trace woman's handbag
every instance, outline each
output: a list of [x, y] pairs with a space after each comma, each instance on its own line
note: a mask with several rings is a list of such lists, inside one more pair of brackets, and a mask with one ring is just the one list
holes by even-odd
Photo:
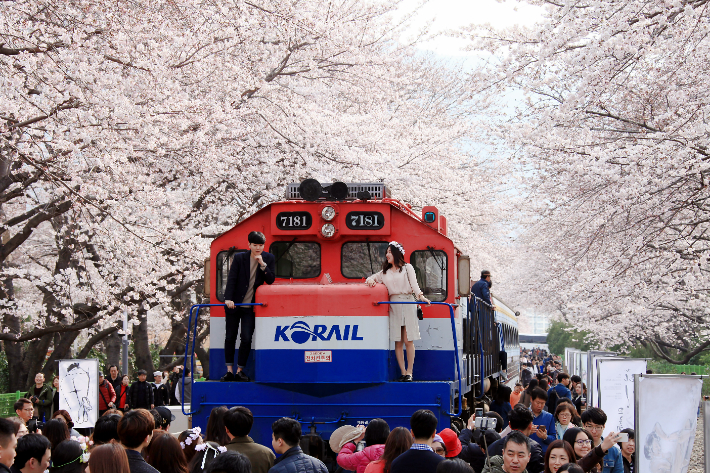
[[[417, 316], [418, 320], [423, 320], [423, 311], [421, 305], [417, 304]], [[406, 267], [404, 269], [407, 275], [408, 281], [412, 290], [412, 292], [413, 298], [416, 303], [417, 299], [417, 298], [415, 294], [414, 295], [414, 290], [410, 280], [409, 277]]]

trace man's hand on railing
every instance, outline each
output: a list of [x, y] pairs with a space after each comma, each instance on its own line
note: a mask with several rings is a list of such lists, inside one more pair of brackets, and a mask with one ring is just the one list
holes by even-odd
[[233, 301], [229, 300], [225, 300], [225, 305], [230, 309], [234, 309], [235, 307], [235, 305]]

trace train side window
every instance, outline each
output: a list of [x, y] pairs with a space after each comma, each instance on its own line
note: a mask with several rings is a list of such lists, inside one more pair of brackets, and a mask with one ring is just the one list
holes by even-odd
[[269, 251], [276, 257], [276, 277], [281, 278], [289, 278], [302, 279], [313, 278], [319, 276], [321, 272], [321, 248], [319, 243], [313, 242], [302, 242], [278, 241], [271, 244]]
[[411, 255], [410, 261], [415, 270], [417, 277], [417, 282], [426, 297], [432, 301], [441, 302], [446, 300], [447, 294], [447, 282], [448, 262], [446, 253], [441, 250], [427, 250], [415, 250]]
[[219, 301], [224, 302], [224, 295], [226, 287], [226, 284], [229, 272], [234, 255], [241, 252], [248, 251], [244, 249], [233, 249], [235, 250], [222, 251], [217, 254], [216, 271], [216, 288], [217, 292], [216, 296]]
[[346, 278], [359, 279], [368, 277], [380, 270], [385, 259], [385, 256], [389, 242], [359, 242], [347, 242], [342, 245], [341, 254], [341, 273]]

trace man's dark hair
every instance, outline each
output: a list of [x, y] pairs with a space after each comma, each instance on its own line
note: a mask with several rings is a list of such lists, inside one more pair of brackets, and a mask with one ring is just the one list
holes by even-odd
[[524, 445], [526, 448], [528, 453], [532, 452], [531, 451], [530, 443], [528, 437], [518, 431], [514, 430], [508, 434], [505, 438], [503, 446], [503, 450], [504, 452], [510, 442], [520, 445]]
[[283, 439], [286, 444], [290, 447], [298, 445], [301, 437], [301, 426], [299, 422], [292, 418], [282, 417], [284, 418], [279, 419], [272, 424], [272, 430], [275, 439]]
[[142, 369], [140, 369], [136, 372], [136, 376], [145, 375], [147, 376], [147, 374], [146, 370]]
[[[634, 429], [628, 428], [622, 430], [618, 433], [627, 433], [628, 435], [629, 440], [635, 440], [635, 433]], [[623, 442], [618, 442], [619, 447], [621, 448], [621, 443]]]
[[117, 414], [100, 416], [96, 421], [92, 438], [95, 445], [99, 445], [108, 443], [112, 440], [120, 441], [118, 434], [118, 426], [121, 416]]
[[0, 446], [6, 448], [11, 440], [11, 436], [15, 435], [16, 429], [15, 423], [9, 420], [4, 418], [0, 418]]
[[548, 395], [546, 391], [543, 389], [538, 387], [534, 389], [533, 390], [531, 394], [531, 398], [533, 401], [537, 399], [542, 399], [546, 401], [548, 400]]
[[249, 459], [244, 454], [229, 450], [228, 451], [220, 454], [209, 464], [205, 470], [205, 473], [251, 473], [251, 464]]
[[436, 431], [438, 420], [431, 410], [422, 409], [415, 412], [410, 419], [410, 426], [415, 439], [429, 439]]
[[252, 412], [248, 408], [239, 406], [229, 409], [224, 416], [224, 424], [228, 431], [235, 437], [243, 437], [249, 434], [253, 425], [254, 420]]
[[[118, 366], [114, 364], [112, 364], [108, 366], [107, 371], [111, 371], [109, 370], [114, 367], [118, 370]], [[120, 374], [120, 371], [119, 372]]]
[[474, 473], [474, 471], [470, 465], [463, 460], [456, 458], [450, 458], [443, 461], [439, 462], [436, 469], [436, 473]]
[[489, 411], [484, 414], [484, 417], [495, 418], [496, 420], [496, 426], [494, 430], [499, 433], [505, 428], [507, 427], [504, 423], [502, 416], [498, 413], [494, 411]]
[[265, 244], [266, 240], [266, 239], [263, 233], [257, 231], [253, 231], [249, 233], [248, 238], [248, 242], [254, 244]]
[[16, 455], [13, 466], [18, 470], [25, 468], [27, 462], [32, 458], [34, 458], [41, 463], [42, 459], [46, 453], [47, 450], [51, 448], [50, 442], [47, 438], [39, 434], [33, 433], [31, 434], [27, 434], [18, 439], [16, 450]]
[[28, 399], [24, 398], [19, 398], [14, 404], [14, 409], [15, 411], [23, 409], [25, 404], [30, 404], [31, 406], [32, 402]]
[[481, 279], [484, 279], [492, 274], [490, 272], [489, 270], [482, 270], [481, 273]]
[[653, 370], [651, 369], [647, 369], [646, 372], [646, 374], [653, 374]]
[[571, 378], [571, 381], [578, 384], [582, 382], [582, 381], [581, 377], [577, 375], [573, 375]]
[[569, 374], [565, 373], [566, 372], [562, 372], [558, 374], [557, 378], [558, 382], [562, 382], [565, 378], [566, 379], [570, 378]]
[[155, 422], [153, 417], [150, 412], [144, 409], [136, 409], [128, 412], [119, 420], [117, 431], [120, 440], [123, 445], [128, 448], [136, 448], [141, 445], [148, 435], [152, 434], [155, 427]]
[[597, 425], [604, 426], [607, 421], [607, 416], [602, 409], [596, 407], [592, 407], [584, 411], [581, 416], [582, 423], [585, 424], [589, 422], [593, 423]]
[[508, 416], [511, 429], [518, 431], [519, 430], [523, 430], [528, 428], [533, 421], [534, 417], [532, 413], [529, 409], [522, 405], [518, 404], [511, 410]]

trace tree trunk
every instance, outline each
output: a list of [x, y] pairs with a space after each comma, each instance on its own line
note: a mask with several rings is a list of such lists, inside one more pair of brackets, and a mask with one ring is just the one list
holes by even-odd
[[115, 332], [114, 332], [105, 339], [103, 343], [104, 343], [105, 352], [107, 356], [107, 363], [109, 366], [112, 365], [120, 366], [121, 356], [122, 336]]
[[143, 369], [152, 374], [154, 371], [154, 367], [150, 351], [148, 335], [148, 327], [147, 314], [144, 310], [139, 310], [138, 319], [139, 317], [139, 323], [133, 326], [133, 352], [136, 369]]

